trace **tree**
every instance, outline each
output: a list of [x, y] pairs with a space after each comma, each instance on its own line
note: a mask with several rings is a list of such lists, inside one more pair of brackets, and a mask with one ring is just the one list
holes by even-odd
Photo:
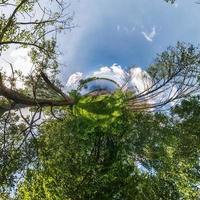
[[[72, 16], [66, 13], [65, 8], [66, 6], [63, 1], [56, 1], [56, 4], [51, 1], [47, 1], [45, 3], [51, 2], [52, 6], [56, 6], [54, 13], [51, 9], [44, 5], [45, 1], [35, 1], [31, 2], [27, 0], [22, 1], [17, 1], [13, 3], [9, 1], [2, 1], [1, 6], [5, 9], [11, 9], [11, 12], [9, 16], [3, 15], [1, 19], [1, 32], [0, 39], [1, 53], [7, 49], [12, 45], [17, 45], [26, 48], [31, 48], [30, 57], [31, 57], [34, 69], [30, 77], [24, 77], [26, 86], [32, 88], [26, 91], [26, 96], [23, 92], [19, 93], [14, 85], [18, 74], [13, 70], [12, 79], [10, 82], [11, 88], [6, 87], [3, 83], [5, 78], [1, 73], [0, 80], [0, 95], [12, 101], [2, 105], [1, 111], [8, 111], [12, 106], [12, 109], [28, 106], [35, 106], [56, 105], [63, 104], [64, 101], [59, 102], [48, 100], [56, 95], [64, 96], [65, 102], [67, 97], [54, 85], [49, 85], [50, 81], [45, 75], [44, 71], [51, 73], [52, 79], [54, 81], [58, 68], [58, 63], [57, 59], [58, 53], [56, 49], [57, 35], [61, 30], [73, 28], [70, 24], [72, 19]], [[47, 93], [44, 92], [46, 88], [40, 86], [45, 83], [45, 82], [50, 89]], [[42, 96], [47, 97], [43, 99], [37, 99]], [[36, 16], [33, 14], [37, 10]], [[10, 64], [12, 68], [12, 64]]]
[[[32, 73], [24, 77], [20, 71], [16, 71], [13, 63], [9, 63], [12, 73], [10, 77], [2, 72], [0, 74], [0, 143], [1, 147], [0, 154], [0, 182], [1, 190], [6, 189], [8, 185], [12, 185], [16, 175], [16, 171], [19, 172], [27, 165], [31, 162], [31, 145], [27, 143], [30, 137], [36, 137], [36, 128], [41, 117], [42, 108], [41, 105], [52, 105], [56, 104], [56, 100], [52, 101], [51, 97], [55, 99], [62, 95], [59, 89], [60, 83], [55, 80], [55, 77], [58, 72], [58, 61], [59, 52], [57, 48], [57, 36], [59, 32], [73, 27], [72, 22], [73, 15], [67, 12], [68, 4], [63, 1], [35, 1], [23, 0], [17, 1], [4, 0], [0, 2], [0, 6], [3, 13], [0, 18], [0, 52], [2, 57], [10, 48], [26, 48], [29, 52], [33, 67]], [[26, 116], [21, 108], [27, 107], [32, 106], [29, 111], [29, 116]], [[45, 76], [44, 72], [49, 74], [55, 85], [49, 84], [50, 80]], [[16, 83], [19, 79], [24, 88], [17, 88]], [[38, 100], [43, 96], [45, 100]], [[22, 66], [23, 69], [28, 66]], [[61, 101], [66, 102], [66, 99]]]
[[[17, 109], [27, 107], [39, 107], [64, 106], [73, 105], [77, 102], [74, 98], [66, 94], [61, 90], [61, 86], [56, 76], [59, 64], [57, 60], [57, 50], [56, 46], [57, 38], [57, 33], [65, 29], [69, 29], [72, 18], [71, 16], [65, 13], [65, 9], [63, 1], [55, 1], [58, 5], [58, 11], [52, 12], [52, 9], [44, 6], [45, 2], [34, 1], [30, 2], [26, 0], [13, 3], [8, 0], [6, 1], [2, 1], [1, 6], [5, 9], [11, 9], [10, 16], [2, 15], [1, 22], [2, 29], [0, 37], [0, 44], [2, 52], [9, 48], [10, 45], [19, 45], [26, 48], [28, 47], [32, 48], [30, 54], [34, 68], [31, 76], [23, 77], [25, 87], [22, 91], [15, 87], [16, 81], [18, 75], [13, 68], [12, 64], [10, 63], [13, 72], [12, 77], [7, 78], [0, 74], [0, 94], [2, 98], [0, 113], [3, 113], [11, 109]], [[161, 68], [153, 66], [149, 70], [153, 76], [153, 85], [149, 88], [136, 96], [134, 94], [130, 100], [132, 104], [136, 99], [145, 98], [148, 99], [164, 90], [168, 87], [178, 83], [178, 91], [174, 96], [152, 105], [149, 107], [161, 107], [169, 102], [180, 98], [188, 92], [188, 87], [194, 85], [194, 79], [190, 76], [195, 76], [198, 70], [199, 54], [197, 48], [190, 44], [178, 43], [176, 48], [171, 47], [158, 58], [158, 62], [154, 65], [159, 65], [164, 64]], [[34, 13], [39, 8], [38, 14], [29, 20], [28, 16]], [[8, 81], [12, 87], [7, 87], [4, 81]], [[193, 73], [192, 75], [188, 70], [190, 67]], [[168, 63], [163, 63], [166, 58]], [[51, 74], [51, 79], [46, 75]], [[135, 100], [132, 102], [131, 99]]]
[[[12, 77], [6, 77], [0, 74], [0, 93], [1, 97], [0, 110], [1, 115], [10, 110], [15, 110], [27, 107], [36, 107], [41, 110], [45, 107], [66, 106], [71, 106], [76, 104], [76, 97], [71, 96], [62, 91], [60, 82], [56, 77], [59, 64], [57, 60], [57, 33], [65, 29], [71, 28], [70, 24], [72, 19], [70, 15], [65, 13], [65, 9], [63, 1], [56, 1], [58, 11], [52, 12], [50, 8], [44, 6], [45, 2], [34, 1], [32, 2], [26, 0], [13, 3], [8, 0], [2, 2], [1, 7], [12, 10], [9, 16], [4, 14], [1, 19], [1, 29], [0, 42], [1, 52], [5, 51], [12, 45], [19, 45], [24, 48], [31, 47], [30, 55], [34, 69], [31, 75], [23, 77], [24, 90], [16, 88], [16, 79], [20, 78], [18, 73], [14, 70], [11, 62], [10, 66], [12, 69]], [[158, 96], [164, 90], [175, 85], [178, 91], [168, 97], [163, 99], [158, 102], [148, 102], [148, 108], [161, 107], [168, 103], [181, 98], [191, 92], [197, 89], [193, 87], [196, 85], [195, 77], [197, 76], [199, 69], [198, 65], [199, 61], [199, 49], [190, 44], [178, 43], [175, 48], [171, 47], [165, 52], [158, 57], [154, 65], [149, 67], [149, 72], [152, 77], [152, 85], [144, 91], [127, 99], [133, 107], [140, 105], [142, 101], [152, 99], [152, 97]], [[28, 17], [38, 9], [37, 14], [29, 19]], [[92, 81], [96, 78], [94, 77], [84, 82]], [[141, 105], [139, 109], [144, 109]], [[10, 87], [5, 83], [8, 82]], [[51, 78], [46, 75], [49, 74]]]
[[[79, 103], [74, 109], [72, 114], [68, 116], [61, 122], [55, 120], [51, 120], [41, 127], [41, 136], [37, 145], [38, 157], [36, 168], [28, 170], [24, 180], [19, 187], [18, 198], [27, 200], [32, 199], [110, 199], [188, 199], [200, 199], [198, 188], [199, 180], [199, 157], [200, 151], [199, 144], [199, 115], [200, 103], [198, 99], [185, 100], [181, 105], [176, 107], [172, 112], [172, 116], [160, 114], [130, 112], [123, 101], [124, 95], [120, 93], [116, 93], [113, 97], [101, 96], [95, 99], [92, 107], [88, 107], [88, 103], [93, 97], [82, 98]], [[105, 109], [105, 105], [110, 107]]]
[[[190, 195], [194, 188], [187, 185], [182, 188], [180, 181], [171, 181], [164, 177], [169, 163], [176, 169], [171, 160], [166, 160], [161, 156], [161, 152], [170, 158], [170, 137], [175, 138], [169, 135], [159, 142], [162, 127], [159, 120], [167, 119], [164, 123], [166, 130], [175, 129], [176, 125], [171, 127], [166, 116], [150, 114], [145, 113], [153, 108], [159, 110], [167, 104], [176, 100], [180, 100], [200, 89], [197, 81], [199, 74], [199, 49], [190, 44], [178, 43], [176, 47], [170, 47], [158, 57], [153, 65], [149, 67], [148, 71], [152, 78], [152, 85], [145, 90], [138, 94], [129, 91], [112, 93], [108, 91], [93, 91], [82, 97], [79, 90], [98, 77], [92, 77], [86, 80], [81, 80], [78, 90], [65, 93], [57, 75], [60, 64], [58, 60], [59, 52], [57, 46], [57, 34], [61, 31], [72, 28], [72, 15], [66, 12], [67, 5], [62, 1], [33, 1], [25, 0], [15, 1], [5, 0], [0, 2], [0, 6], [4, 12], [0, 19], [0, 44], [1, 56], [11, 47], [28, 48], [33, 67], [32, 74], [25, 76], [15, 70], [13, 64], [9, 63], [12, 73], [10, 77], [1, 72], [0, 77], [0, 143], [1, 147], [0, 156], [0, 174], [1, 192], [16, 186], [14, 182], [28, 170], [26, 178], [19, 191], [19, 196], [33, 194], [31, 188], [28, 193], [28, 183], [35, 189], [29, 179], [33, 179], [40, 189], [49, 189], [48, 182], [49, 173], [39, 168], [45, 166], [54, 172], [60, 178], [59, 172], [63, 170], [72, 182], [71, 189], [79, 184], [90, 168], [94, 167], [90, 179], [94, 187], [90, 187], [88, 182], [84, 183], [80, 192], [72, 190], [73, 194], [66, 188], [66, 195], [61, 185], [59, 191], [49, 192], [56, 196], [57, 192], [67, 197], [76, 198], [86, 197], [97, 198], [91, 194], [95, 191], [99, 195], [102, 191], [102, 198], [111, 198], [115, 194], [121, 196], [128, 194], [127, 198], [133, 198], [133, 192], [130, 187], [142, 183], [140, 189], [134, 190], [140, 198], [146, 198], [140, 191], [148, 188], [149, 183], [155, 183], [155, 188], [161, 183], [167, 183], [168, 191], [172, 191], [172, 197], [187, 195], [183, 190], [187, 188]], [[40, 148], [44, 142], [46, 150], [50, 150], [51, 144], [55, 149], [57, 143], [63, 148], [60, 153], [65, 154], [71, 159], [70, 154], [74, 155], [77, 159], [73, 159], [68, 171], [59, 166], [56, 159], [62, 159], [58, 152], [51, 152], [49, 164], [45, 158], [46, 154]], [[158, 177], [149, 175], [149, 169], [147, 173], [142, 173], [135, 162], [137, 161], [143, 165], [157, 170], [158, 161], [150, 157], [150, 153], [155, 151], [154, 146], [160, 142], [158, 156], [161, 160], [161, 170], [163, 165], [163, 172]], [[171, 91], [167, 98], [162, 98], [158, 101], [154, 101], [155, 96], [159, 97], [162, 92], [169, 88], [176, 88], [175, 92]], [[95, 151], [91, 156], [100, 158], [100, 164], [93, 159], [90, 167], [87, 153], [94, 147]], [[144, 157], [138, 157], [132, 160], [124, 167], [122, 160], [129, 162], [129, 156], [133, 154], [144, 156], [147, 160], [136, 160]], [[64, 140], [63, 135], [72, 142], [69, 149], [64, 149]], [[189, 169], [184, 165], [180, 170], [184, 178], [188, 179], [184, 170]], [[123, 185], [127, 177], [128, 185], [123, 191], [119, 190]], [[72, 169], [76, 171], [74, 183], [71, 178]], [[23, 88], [18, 88], [16, 84], [19, 79], [23, 84]], [[109, 195], [106, 191], [109, 187], [110, 191], [115, 183], [117, 185]], [[128, 173], [134, 171], [136, 180], [130, 177]], [[161, 188], [155, 195], [165, 196]], [[130, 113], [126, 114], [124, 109], [133, 111], [134, 115]], [[48, 195], [49, 191], [45, 192], [40, 190], [41, 195]], [[148, 192], [149, 198], [153, 195], [150, 187]], [[58, 133], [51, 142], [51, 134]], [[102, 156], [98, 153], [98, 148], [102, 148]], [[151, 146], [150, 140], [155, 141], [155, 145]], [[158, 136], [154, 139], [154, 133], [158, 131]], [[131, 143], [136, 140], [139, 134], [139, 142]], [[118, 172], [122, 172], [125, 176], [120, 177]], [[147, 130], [153, 130], [148, 137]], [[119, 163], [116, 159], [118, 151], [119, 153]], [[85, 132], [82, 136], [83, 127], [85, 127]], [[173, 148], [176, 150], [176, 139]], [[175, 135], [175, 130], [169, 133]], [[43, 188], [40, 184], [48, 185]], [[79, 164], [77, 170], [75, 163]], [[76, 150], [81, 146], [81, 151]], [[88, 144], [89, 140], [94, 143]], [[24, 111], [26, 107], [27, 116]], [[185, 129], [184, 125], [180, 130]], [[64, 131], [62, 127], [67, 127]], [[68, 164], [63, 161], [63, 165]], [[38, 182], [39, 177], [42, 182]], [[70, 132], [74, 133], [72, 137]], [[52, 181], [56, 180], [54, 176]], [[175, 184], [176, 188], [172, 189]], [[117, 166], [113, 168], [109, 166]]]

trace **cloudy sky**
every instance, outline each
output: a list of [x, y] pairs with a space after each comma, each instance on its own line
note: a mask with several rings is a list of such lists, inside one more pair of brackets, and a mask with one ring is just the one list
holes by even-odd
[[77, 28], [74, 29], [69, 33], [60, 37], [60, 41], [63, 53], [63, 61], [67, 66], [63, 68], [63, 76], [68, 76], [74, 72], [79, 71], [87, 73], [93, 71], [102, 66], [110, 66], [115, 62], [125, 68], [135, 65], [139, 66], [145, 69], [153, 60], [157, 54], [164, 50], [170, 45], [175, 45], [177, 41], [181, 41], [190, 42], [196, 44], [200, 43], [200, 4], [196, 4], [197, 0], [179, 0], [173, 5], [168, 4], [162, 0], [73, 0], [71, 8], [75, 13], [74, 23], [77, 24]]

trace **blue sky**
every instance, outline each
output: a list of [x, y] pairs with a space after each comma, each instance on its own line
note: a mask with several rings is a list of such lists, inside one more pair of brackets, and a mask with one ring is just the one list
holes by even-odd
[[168, 45], [175, 45], [177, 41], [181, 41], [190, 42], [197, 45], [200, 41], [200, 5], [196, 4], [194, 0], [179, 0], [173, 5], [168, 4], [162, 0], [73, 0], [70, 10], [75, 12], [74, 22], [78, 27], [62, 36], [60, 40], [63, 54], [62, 60], [67, 66], [62, 68], [63, 76], [68, 76], [72, 73], [78, 71], [88, 73], [97, 69], [102, 66], [109, 66], [116, 62], [124, 68], [136, 65], [145, 69], [148, 65], [152, 63], [157, 53], [164, 51]]

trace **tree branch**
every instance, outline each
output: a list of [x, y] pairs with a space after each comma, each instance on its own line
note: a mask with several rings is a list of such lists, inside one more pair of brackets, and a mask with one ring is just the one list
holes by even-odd
[[43, 79], [47, 84], [47, 85], [60, 95], [66, 100], [69, 100], [70, 99], [63, 91], [50, 81], [46, 74], [43, 72], [41, 72], [41, 75]]
[[0, 95], [8, 99], [13, 101], [13, 102], [17, 104], [24, 105], [24, 107], [37, 106], [43, 107], [48, 106], [65, 106], [72, 105], [74, 104], [74, 100], [70, 98], [64, 100], [60, 100], [42, 99], [34, 99], [18, 92], [18, 91], [13, 90], [6, 87], [3, 83], [2, 77], [0, 72]]

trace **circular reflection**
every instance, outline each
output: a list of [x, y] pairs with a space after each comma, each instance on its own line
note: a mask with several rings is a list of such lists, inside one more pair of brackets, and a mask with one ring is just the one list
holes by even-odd
[[100, 91], [104, 90], [109, 92], [113, 92], [117, 89], [118, 89], [119, 86], [115, 83], [111, 81], [107, 80], [103, 80], [99, 79], [100, 80], [93, 80], [85, 84], [84, 87], [81, 88], [80, 91], [81, 94], [84, 95], [88, 93], [90, 93], [96, 91]]

